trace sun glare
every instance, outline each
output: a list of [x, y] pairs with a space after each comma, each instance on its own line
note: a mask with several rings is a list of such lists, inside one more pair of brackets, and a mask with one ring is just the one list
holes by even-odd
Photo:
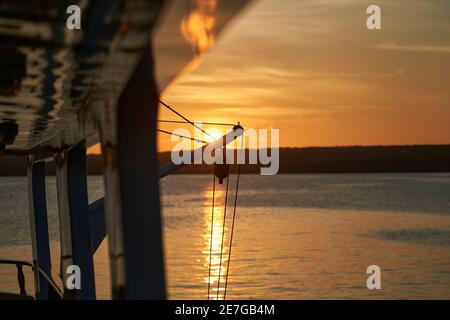
[[223, 136], [224, 133], [219, 129], [215, 128], [211, 128], [206, 130], [205, 130], [208, 134], [209, 135], [205, 135], [204, 140], [209, 143], [210, 143], [218, 139]]

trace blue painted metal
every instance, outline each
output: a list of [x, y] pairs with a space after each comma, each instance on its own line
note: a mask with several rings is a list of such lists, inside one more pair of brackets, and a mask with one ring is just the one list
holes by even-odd
[[50, 275], [51, 265], [51, 261], [49, 243], [48, 227], [47, 214], [45, 184], [45, 162], [41, 161], [37, 162], [33, 162], [29, 157], [27, 170], [28, 176], [28, 180], [30, 216], [30, 224], [33, 256], [33, 260], [35, 279], [35, 298], [41, 300], [46, 300], [49, 296], [49, 289], [47, 281], [39, 272], [39, 268]]
[[94, 254], [106, 236], [105, 214], [104, 211], [104, 199], [100, 198], [89, 205], [90, 226], [91, 236], [91, 244], [93, 252], [92, 253]]
[[59, 221], [60, 241], [60, 276], [64, 285], [64, 299], [74, 299], [75, 297], [74, 292], [68, 291], [65, 285], [68, 279], [68, 275], [66, 271], [69, 266], [74, 264], [73, 262], [70, 218], [69, 211], [68, 189], [67, 166], [67, 150], [64, 149], [55, 155], [55, 169], [57, 193]]
[[[60, 223], [61, 245], [61, 274], [64, 284], [64, 295], [66, 299], [95, 299], [96, 295], [92, 244], [91, 239], [90, 220], [87, 191], [86, 170], [86, 147], [84, 141], [68, 149], [63, 150], [56, 155], [56, 172]], [[69, 290], [66, 285], [68, 278], [71, 274], [66, 273], [68, 265], [76, 265], [80, 267], [81, 273], [81, 289], [77, 289]]]
[[82, 272], [81, 283], [81, 289], [76, 291], [76, 299], [95, 299], [95, 281], [93, 257], [91, 242], [90, 219], [88, 201], [86, 170], [86, 146], [84, 140], [82, 142], [68, 150], [67, 157], [69, 208], [72, 238], [72, 246], [73, 260], [74, 264], [79, 266]]

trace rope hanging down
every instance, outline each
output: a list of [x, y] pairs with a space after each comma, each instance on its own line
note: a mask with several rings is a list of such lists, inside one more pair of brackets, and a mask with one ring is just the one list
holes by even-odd
[[[235, 225], [238, 194], [240, 178], [240, 173], [241, 167], [238, 163], [237, 178], [234, 201], [232, 221], [230, 236], [230, 240], [228, 249], [228, 253], [226, 273], [224, 285], [224, 291], [223, 300], [225, 300], [228, 283], [229, 274], [231, 257], [231, 253], [233, 242], [234, 233]], [[228, 203], [229, 181], [228, 169], [227, 172], [227, 181], [225, 189], [225, 197], [223, 218], [221, 240], [220, 254], [219, 265], [217, 290], [216, 299], [219, 300], [221, 279], [222, 264], [224, 248], [224, 238], [226, 229], [227, 207]], [[208, 301], [210, 297], [212, 254], [213, 236], [214, 232], [213, 228], [214, 224], [215, 194], [215, 181], [216, 175], [213, 175], [214, 180], [213, 183], [213, 193], [212, 197], [213, 201], [211, 219], [210, 249], [209, 263], [208, 286]]]
[[230, 266], [231, 256], [231, 251], [233, 243], [233, 239], [235, 223], [236, 213], [238, 194], [240, 177], [240, 173], [241, 165], [239, 164], [238, 163], [237, 181], [236, 185], [235, 198], [233, 210], [233, 213], [232, 222], [230, 240], [229, 245], [228, 258], [227, 265], [225, 282], [224, 287], [224, 293], [223, 300], [227, 299], [226, 298], [227, 289]]
[[[226, 273], [224, 284], [224, 291], [223, 300], [226, 300], [226, 295], [228, 284], [230, 265], [234, 234], [235, 225], [238, 194], [240, 179], [240, 173], [241, 167], [238, 163], [237, 178], [234, 201], [232, 220], [230, 235], [230, 239], [228, 249], [228, 253]], [[216, 178], [213, 174], [213, 185], [212, 202], [211, 223], [209, 260], [208, 283], [208, 300], [210, 299], [211, 285], [212, 252], [213, 242], [214, 228], [213, 230], [214, 224], [215, 200], [216, 185], [215, 182]], [[220, 281], [222, 263], [224, 247], [224, 236], [226, 228], [226, 215], [227, 210], [229, 177], [227, 177], [227, 182], [225, 195], [224, 212], [222, 230], [221, 249], [220, 253], [219, 266], [218, 281], [216, 299], [219, 300], [220, 286]]]
[[217, 295], [216, 299], [218, 300], [219, 298], [220, 287], [221, 271], [223, 252], [224, 238], [226, 222], [227, 207], [228, 199], [228, 198], [229, 176], [227, 179], [225, 197], [224, 210], [223, 219], [222, 232], [221, 243], [221, 247], [219, 263], [218, 280], [217, 291]]
[[[232, 251], [233, 239], [235, 226], [236, 212], [238, 196], [240, 178], [241, 164], [238, 164], [237, 175], [237, 179], [235, 192], [235, 196], [233, 210], [232, 222], [230, 240], [229, 244], [228, 257], [227, 264], [225, 281], [224, 288], [224, 293], [223, 300], [225, 300], [227, 291], [229, 272], [230, 274], [231, 249]], [[242, 137], [241, 142], [241, 150], [242, 150], [244, 146], [243, 139]]]
[[[211, 216], [210, 248], [209, 257], [208, 280], [208, 300], [210, 299], [211, 283], [212, 251], [213, 245], [214, 223], [215, 197], [215, 185], [216, 175], [219, 179], [219, 183], [221, 183], [221, 175], [225, 174], [227, 179], [224, 208], [224, 212], [222, 229], [221, 244], [217, 292], [217, 299], [219, 298], [220, 286], [220, 279], [224, 245], [224, 235], [226, 228], [226, 216], [228, 199], [229, 183], [228, 165], [225, 159], [225, 163], [220, 166], [225, 166], [228, 168], [223, 172], [214, 170], [213, 177], [212, 209]], [[230, 238], [227, 263], [226, 274], [224, 286], [224, 294], [223, 298], [225, 301], [227, 290], [231, 257], [231, 251], [233, 243], [237, 204], [241, 165], [238, 164], [236, 189], [234, 203]], [[185, 121], [165, 120], [158, 120], [159, 122], [174, 123], [188, 123], [198, 129], [211, 138], [215, 138], [187, 118], [182, 115], [160, 99], [159, 101], [162, 105], [183, 119]], [[179, 137], [204, 143], [208, 142], [176, 134]], [[214, 125], [235, 126], [235, 125], [224, 123], [219, 123], [207, 122], [206, 124]], [[158, 129], [159, 132], [169, 134], [174, 134], [164, 130]], [[224, 160], [225, 158], [225, 152], [226, 146], [224, 145], [222, 152], [224, 152]], [[243, 139], [241, 143], [241, 148], [243, 148]]]
[[215, 202], [214, 204], [215, 198], [215, 177], [213, 173], [213, 185], [212, 200], [212, 204], [211, 223], [210, 242], [209, 262], [208, 279], [208, 293], [207, 298], [209, 301], [210, 297], [211, 275], [212, 257], [213, 236], [214, 216], [214, 208]]

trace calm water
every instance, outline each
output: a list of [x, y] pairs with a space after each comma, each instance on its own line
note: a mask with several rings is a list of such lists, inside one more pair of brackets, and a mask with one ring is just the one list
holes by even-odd
[[[218, 290], [219, 267], [221, 288], [225, 275], [229, 271], [227, 299], [266, 298], [282, 299], [373, 298], [450, 298], [450, 174], [365, 174], [361, 175], [283, 175], [268, 177], [248, 175], [242, 177], [230, 269], [226, 271], [228, 250], [224, 249], [220, 268], [224, 193], [221, 186], [217, 193], [213, 230], [211, 279], [207, 279], [210, 254], [212, 176], [171, 176], [162, 180], [164, 215], [164, 229], [169, 297], [175, 299], [206, 298], [209, 281], [211, 285], [211, 297], [222, 297], [223, 289]], [[30, 258], [26, 188], [26, 179], [0, 177], [0, 199], [2, 203], [0, 214], [0, 258]], [[54, 179], [50, 177], [47, 190], [54, 271], [54, 277], [58, 271], [58, 228]], [[98, 295], [103, 298], [109, 298], [107, 245], [105, 240], [95, 255]], [[366, 288], [366, 267], [373, 264], [379, 265], [382, 271], [382, 290], [370, 291]], [[14, 268], [0, 267], [0, 288], [17, 291]], [[102, 177], [89, 177], [90, 200], [94, 200], [103, 194]], [[228, 211], [223, 243], [228, 244], [231, 211]], [[31, 292], [32, 277], [28, 272], [26, 281]], [[234, 176], [229, 183], [234, 191]]]

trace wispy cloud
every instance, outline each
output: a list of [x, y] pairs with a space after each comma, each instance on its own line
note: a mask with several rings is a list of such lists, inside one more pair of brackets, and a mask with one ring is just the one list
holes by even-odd
[[231, 122], [240, 121], [248, 126], [263, 127], [273, 126], [282, 129], [282, 145], [317, 145], [367, 143], [381, 144], [416, 143], [431, 141], [438, 143], [448, 143], [450, 129], [448, 125], [450, 94], [447, 87], [450, 77], [448, 72], [450, 47], [448, 37], [450, 26], [447, 13], [450, 6], [449, 0], [424, 1], [420, 0], [377, 0], [383, 11], [383, 28], [380, 32], [366, 30], [366, 2], [359, 0], [259, 0], [252, 4], [224, 33], [198, 69], [182, 78], [163, 95], [181, 111], [197, 120], [224, 121]]
[[383, 44], [375, 45], [374, 48], [389, 50], [399, 50], [403, 51], [422, 52], [446, 53], [450, 53], [450, 45], [404, 45], [393, 43], [385, 43]]

